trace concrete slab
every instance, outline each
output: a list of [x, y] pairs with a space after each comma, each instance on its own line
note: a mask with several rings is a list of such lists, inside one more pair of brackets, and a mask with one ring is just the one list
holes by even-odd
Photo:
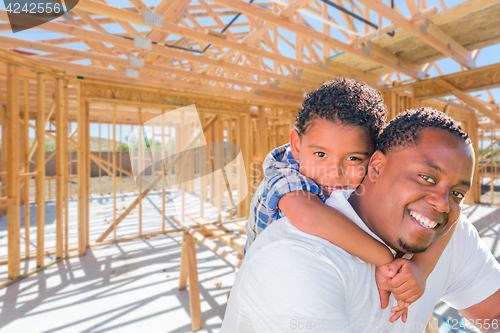
[[[30, 332], [152, 332], [191, 332], [190, 323], [188, 290], [178, 291], [178, 283], [180, 263], [181, 232], [152, 238], [105, 246], [91, 250], [84, 256], [62, 262], [10, 286], [0, 290], [0, 332]], [[218, 332], [225, 312], [226, 296], [233, 283], [235, 275], [233, 267], [202, 245], [197, 245], [203, 327], [199, 332]], [[487, 205], [473, 205], [464, 208], [464, 213], [468, 216], [496, 257], [500, 262], [500, 208]], [[464, 329], [450, 324], [463, 320], [459, 313], [441, 302], [436, 306], [434, 314], [438, 320], [440, 332], [478, 332], [472, 329]], [[100, 198], [94, 204], [98, 205], [92, 219], [96, 234], [109, 225], [96, 217], [96, 213], [109, 203], [108, 199]], [[119, 232], [136, 233], [137, 220], [129, 225]], [[222, 281], [222, 287], [218, 290], [214, 278]], [[144, 221], [158, 223], [157, 218], [152, 217]], [[2, 265], [0, 274], [5, 274], [6, 266]], [[33, 264], [27, 261], [23, 263], [26, 268]]]

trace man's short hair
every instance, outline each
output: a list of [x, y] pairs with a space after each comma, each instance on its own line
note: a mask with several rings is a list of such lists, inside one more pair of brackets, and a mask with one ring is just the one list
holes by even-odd
[[303, 108], [296, 117], [296, 128], [300, 137], [306, 133], [308, 128], [315, 119], [320, 119], [332, 121], [338, 121], [344, 125], [356, 125], [366, 129], [373, 143], [376, 141], [387, 121], [387, 110], [379, 93], [362, 82], [342, 77], [338, 77], [334, 79], [324, 82], [316, 89], [308, 94], [302, 104]]
[[376, 144], [376, 149], [384, 153], [390, 152], [400, 147], [409, 147], [418, 144], [420, 131], [423, 129], [438, 129], [445, 130], [468, 144], [472, 143], [469, 137], [453, 119], [442, 112], [429, 108], [421, 108], [414, 110], [408, 110], [399, 114], [393, 119], [388, 124], [382, 131]]

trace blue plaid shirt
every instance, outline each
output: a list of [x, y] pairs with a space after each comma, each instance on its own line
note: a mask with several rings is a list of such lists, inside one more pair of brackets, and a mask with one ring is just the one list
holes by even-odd
[[244, 251], [246, 252], [257, 236], [273, 221], [285, 216], [282, 211], [278, 208], [278, 203], [282, 196], [289, 192], [302, 190], [309, 191], [317, 195], [324, 203], [326, 199], [320, 187], [312, 180], [300, 173], [298, 161], [293, 157], [289, 143], [270, 151], [263, 164], [264, 175], [264, 179], [260, 184], [252, 199], [250, 209], [250, 214], [246, 231], [247, 239]]

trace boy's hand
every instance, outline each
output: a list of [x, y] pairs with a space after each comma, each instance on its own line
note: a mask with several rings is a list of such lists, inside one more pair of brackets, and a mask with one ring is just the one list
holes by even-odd
[[383, 274], [388, 275], [387, 283], [392, 292], [393, 292], [396, 299], [404, 301], [406, 307], [420, 298], [423, 294], [425, 290], [426, 278], [425, 272], [419, 268], [420, 267], [410, 260], [404, 259], [395, 259], [394, 261], [381, 267], [380, 269]]
[[[381, 303], [381, 308], [384, 309], [388, 306], [389, 302], [389, 297], [391, 290], [391, 288], [388, 282], [388, 279], [392, 278], [396, 275], [397, 271], [391, 267], [391, 271], [385, 265], [379, 268], [377, 267], [375, 272], [376, 282], [379, 290], [379, 294]], [[394, 312], [390, 319], [391, 323], [395, 322], [399, 317], [402, 317], [402, 321], [406, 323], [407, 315], [408, 310], [403, 301], [398, 300], [398, 306], [391, 308], [391, 312]]]
[[386, 265], [382, 266], [376, 270], [376, 279], [380, 295], [382, 308], [387, 307], [389, 299], [389, 291], [392, 291], [396, 300], [398, 300], [398, 306], [392, 308], [391, 310], [394, 314], [389, 321], [393, 322], [402, 316], [402, 322], [406, 322], [407, 316], [407, 309], [409, 305], [419, 299], [423, 294], [425, 290], [426, 275], [416, 264], [409, 260], [403, 259], [397, 259]]
[[384, 309], [388, 306], [391, 289], [387, 281], [388, 277], [387, 270], [381, 270], [381, 267], [385, 267], [386, 266], [376, 267], [375, 276], [377, 285], [379, 293], [381, 305], [381, 308]]
[[390, 321], [392, 323], [394, 323], [397, 319], [401, 317], [402, 320], [405, 324], [407, 320], [408, 307], [406, 306], [404, 301], [400, 300], [398, 300], [398, 305], [392, 308], [391, 307], [391, 312], [395, 313], [391, 316]]

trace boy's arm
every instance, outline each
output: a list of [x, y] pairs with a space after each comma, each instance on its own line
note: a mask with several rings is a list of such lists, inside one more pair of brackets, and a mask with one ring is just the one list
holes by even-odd
[[[428, 277], [432, 272], [444, 250], [449, 242], [458, 224], [455, 222], [447, 233], [430, 245], [426, 251], [414, 255], [410, 261], [399, 259], [381, 268], [383, 275], [391, 275], [389, 271], [393, 270], [392, 275], [388, 280], [388, 283], [396, 298], [404, 300], [407, 305], [416, 301], [422, 296], [425, 290], [425, 285]], [[401, 266], [395, 262], [399, 260], [406, 263]]]
[[452, 237], [458, 224], [456, 220], [449, 231], [437, 240], [432, 243], [427, 249], [427, 250], [421, 253], [415, 254], [411, 260], [419, 266], [421, 270], [425, 275], [425, 280], [429, 276], [435, 267], [444, 250], [448, 244]]
[[387, 247], [369, 235], [343, 214], [337, 210], [323, 203], [319, 197], [311, 192], [303, 191], [296, 191], [288, 193], [281, 197], [278, 203], [279, 209], [285, 214], [292, 224], [302, 231], [324, 239], [365, 261], [369, 262], [377, 266], [381, 266], [393, 261], [393, 255]]

